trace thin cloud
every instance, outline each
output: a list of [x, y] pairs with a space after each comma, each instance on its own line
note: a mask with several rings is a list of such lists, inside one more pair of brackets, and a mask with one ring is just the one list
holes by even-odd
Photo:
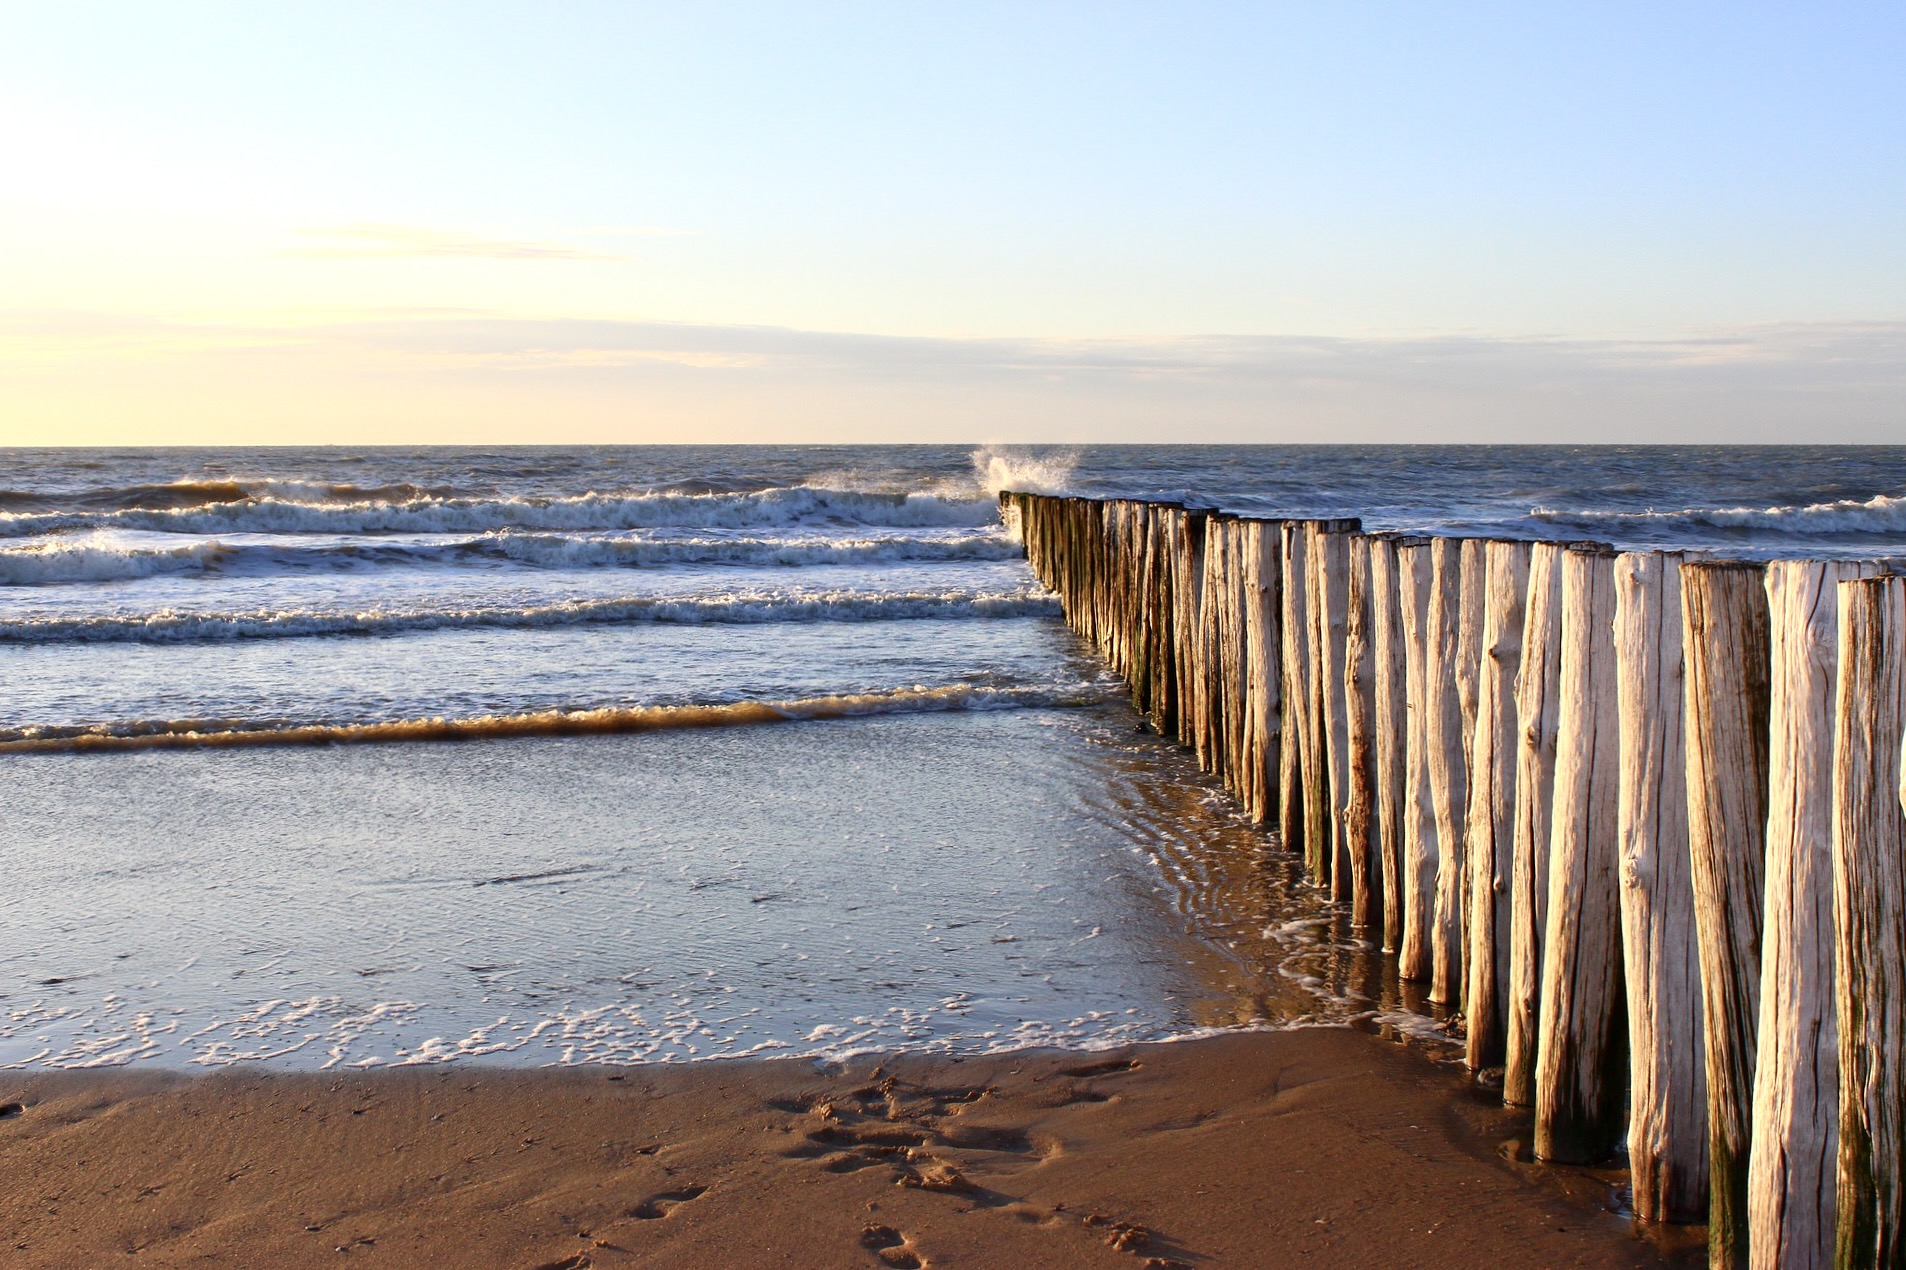
[[997, 427], [1056, 441], [1224, 441], [1713, 442], [1786, 441], [1897, 443], [1906, 430], [1906, 322], [1841, 322], [1723, 328], [1652, 340], [1458, 335], [1377, 338], [1217, 335], [1122, 339], [945, 338], [605, 319], [529, 319], [463, 312], [362, 314], [350, 320], [185, 322], [82, 312], [0, 311], [0, 374], [17, 400], [31, 388], [43, 419], [132, 372], [155, 377], [139, 402], [174, 401], [181, 418], [197, 419], [228, 401], [205, 385], [260, 384], [272, 411], [288, 409], [286, 384], [312, 383], [335, 408], [354, 372], [375, 371], [377, 392], [349, 407], [413, 437], [442, 435], [421, 422], [435, 411], [488, 420], [498, 436], [520, 436], [526, 418], [557, 413], [578, 436], [635, 438], [633, 418], [735, 439], [949, 438]]
[[296, 233], [321, 241], [318, 245], [289, 248], [284, 254], [308, 258], [409, 259], [473, 259], [535, 261], [623, 261], [628, 257], [561, 243], [499, 239], [431, 228], [381, 223], [357, 223], [343, 226], [299, 228]]

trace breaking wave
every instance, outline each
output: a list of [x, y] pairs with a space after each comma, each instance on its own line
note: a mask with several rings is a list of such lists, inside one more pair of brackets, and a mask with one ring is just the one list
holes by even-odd
[[44, 753], [170, 748], [379, 743], [587, 735], [865, 717], [880, 714], [1078, 707], [1102, 704], [1111, 698], [1110, 688], [992, 687], [955, 685], [782, 700], [700, 705], [619, 707], [345, 724], [192, 719], [124, 722], [83, 727], [0, 729], [0, 753]]
[[988, 498], [935, 493], [880, 492], [806, 487], [775, 488], [745, 493], [591, 493], [557, 498], [448, 496], [406, 485], [352, 492], [375, 497], [313, 499], [295, 496], [308, 492], [275, 483], [255, 494], [238, 488], [241, 497], [169, 507], [124, 507], [108, 510], [65, 508], [0, 513], [0, 536], [21, 536], [84, 529], [121, 529], [204, 534], [261, 533], [377, 534], [382, 533], [481, 533], [509, 529], [568, 531], [621, 530], [664, 527], [733, 528], [819, 524], [906, 527], [979, 527], [998, 522], [996, 503]]
[[1906, 496], [1877, 495], [1865, 500], [1848, 499], [1802, 505], [1629, 511], [1565, 510], [1539, 507], [1532, 510], [1531, 518], [1554, 524], [1656, 530], [1670, 530], [1686, 528], [1744, 532], [1768, 532], [1807, 536], [1897, 534], [1906, 530]]
[[340, 635], [381, 635], [477, 627], [506, 628], [565, 626], [593, 623], [753, 623], [1047, 617], [1061, 613], [1056, 596], [1036, 588], [983, 592], [958, 590], [893, 592], [848, 591], [752, 593], [680, 597], [628, 597], [561, 601], [543, 605], [391, 608], [352, 611], [313, 609], [220, 612], [164, 610], [146, 615], [102, 615], [0, 619], [0, 642], [185, 642]]
[[678, 565], [781, 567], [919, 562], [998, 561], [1018, 558], [1023, 550], [1002, 533], [984, 532], [937, 538], [922, 537], [665, 539], [592, 537], [507, 530], [448, 542], [341, 541], [319, 544], [225, 543], [214, 538], [176, 547], [117, 541], [105, 534], [49, 539], [30, 546], [0, 550], [0, 586], [124, 580], [192, 572], [263, 574], [363, 568], [513, 564], [542, 568], [647, 567]]
[[1015, 448], [984, 446], [973, 452], [972, 461], [975, 478], [981, 488], [994, 498], [1006, 490], [1026, 493], [1055, 495], [1068, 493], [1073, 473], [1080, 459], [1078, 449], [1064, 449], [1041, 455], [1035, 455]]

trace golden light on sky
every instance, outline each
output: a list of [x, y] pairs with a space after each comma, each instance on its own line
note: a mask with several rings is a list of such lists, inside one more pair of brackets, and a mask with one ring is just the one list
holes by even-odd
[[1887, 9], [1613, 8], [1565, 16], [1494, 8], [867, 6], [167, 6], [22, 7], [0, 46], [0, 444], [454, 440], [1352, 439], [1785, 439], [1897, 440], [1906, 418], [1906, 94], [1895, 71], [1906, 48], [1906, 19]]

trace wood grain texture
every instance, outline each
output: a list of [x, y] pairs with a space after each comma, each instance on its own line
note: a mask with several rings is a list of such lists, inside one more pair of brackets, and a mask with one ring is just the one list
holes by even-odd
[[1275, 522], [1254, 520], [1245, 522], [1244, 543], [1245, 638], [1248, 684], [1246, 765], [1248, 769], [1246, 803], [1253, 822], [1261, 827], [1273, 823], [1277, 809], [1281, 714], [1281, 609], [1280, 526]]
[[1428, 980], [1432, 971], [1435, 888], [1438, 853], [1437, 826], [1431, 787], [1429, 751], [1434, 743], [1427, 704], [1426, 670], [1430, 633], [1430, 606], [1433, 564], [1430, 544], [1400, 546], [1397, 552], [1400, 606], [1405, 649], [1405, 786], [1403, 806], [1403, 857], [1401, 873], [1402, 933], [1399, 945], [1399, 975], [1406, 980]]
[[1835, 1003], [1832, 841], [1834, 714], [1837, 682], [1839, 582], [1873, 575], [1877, 566], [1855, 562], [1777, 561], [1766, 566], [1770, 648], [1769, 717], [1769, 786], [1760, 996], [1748, 1185], [1749, 1261], [1756, 1268], [1830, 1266], [1833, 1254], [1839, 1107], [1838, 1046]]
[[1570, 549], [1562, 555], [1561, 660], [1549, 875], [1535, 1082], [1535, 1154], [1544, 1161], [1583, 1164], [1607, 1159], [1617, 1147], [1624, 1125], [1626, 1011], [1620, 939], [1618, 810], [1619, 740], [1615, 685], [1613, 554], [1607, 551]]
[[1309, 763], [1304, 754], [1310, 742], [1308, 730], [1309, 635], [1308, 596], [1309, 585], [1308, 538], [1303, 521], [1285, 521], [1280, 523], [1282, 668], [1280, 777], [1279, 814], [1280, 837], [1286, 850], [1306, 852], [1304, 791]]
[[1634, 1212], [1645, 1221], [1697, 1222], [1705, 1220], [1708, 1203], [1706, 1093], [1699, 968], [1687, 834], [1680, 555], [1637, 551], [1616, 559], [1615, 642], [1618, 668], [1620, 893], [1630, 1041], [1629, 1154]]
[[1351, 927], [1369, 935], [1378, 933], [1382, 919], [1382, 857], [1377, 822], [1377, 729], [1374, 664], [1375, 650], [1370, 540], [1358, 534], [1350, 539], [1345, 662], [1345, 699], [1347, 711], [1347, 796], [1344, 813], [1344, 831], [1351, 883]]
[[1465, 778], [1460, 805], [1451, 810], [1461, 820], [1461, 831], [1454, 839], [1462, 856], [1455, 870], [1456, 963], [1452, 968], [1457, 1003], [1466, 1022], [1470, 1009], [1467, 959], [1470, 943], [1469, 926], [1475, 903], [1471, 890], [1476, 874], [1468, 859], [1468, 817], [1474, 773], [1474, 735], [1479, 710], [1484, 616], [1486, 602], [1488, 541], [1481, 539], [1463, 539], [1460, 543], [1460, 585], [1456, 675], [1458, 704], [1461, 716], [1460, 731], [1461, 760]]
[[1381, 534], [1367, 539], [1370, 581], [1373, 693], [1376, 739], [1376, 787], [1379, 853], [1381, 857], [1383, 950], [1394, 954], [1400, 948], [1403, 928], [1403, 859], [1407, 739], [1406, 679], [1407, 656], [1400, 603], [1398, 549], [1406, 545], [1421, 545], [1420, 541]]
[[1902, 729], [1906, 727], [1906, 578], [1849, 581], [1838, 584], [1838, 672], [1833, 769], [1833, 854], [1836, 990], [1840, 1077], [1835, 1264], [1842, 1267], [1895, 1267], [1906, 1263], [1906, 1059], [1906, 827], [1902, 809]]
[[1472, 742], [1465, 854], [1469, 870], [1465, 1008], [1465, 1064], [1473, 1071], [1502, 1063], [1506, 1036], [1517, 766], [1517, 719], [1515, 683], [1520, 666], [1531, 544], [1500, 541], [1486, 544], [1476, 715]]
[[1541, 998], [1543, 941], [1546, 932], [1554, 771], [1560, 705], [1562, 544], [1537, 542], [1531, 550], [1521, 663], [1517, 675], [1517, 808], [1512, 841], [1510, 972], [1504, 1064], [1504, 1101], [1511, 1106], [1530, 1106], [1535, 1100], [1535, 1061]]
[[1709, 1229], [1710, 1265], [1745, 1266], [1748, 1261], [1747, 1189], [1753, 1083], [1759, 1010], [1760, 954], [1767, 801], [1769, 649], [1767, 603], [1762, 567], [1750, 564], [1688, 561], [1681, 566], [1684, 627], [1685, 720], [1690, 858], [1700, 952], [1708, 1103], [1710, 1192]]
[[1351, 534], [1334, 522], [1315, 522], [1312, 543], [1312, 563], [1317, 610], [1317, 668], [1325, 784], [1321, 800], [1326, 818], [1326, 848], [1320, 868], [1313, 870], [1313, 880], [1322, 886], [1327, 883], [1334, 899], [1350, 902], [1354, 888], [1346, 824], [1350, 797], [1347, 674]]
[[1474, 667], [1465, 672], [1463, 559], [1466, 545], [1459, 539], [1438, 538], [1431, 545], [1431, 585], [1425, 677], [1427, 757], [1432, 805], [1436, 819], [1437, 854], [1432, 935], [1431, 1001], [1457, 1006], [1461, 992], [1466, 867], [1464, 857], [1468, 800], [1468, 734], [1465, 730], [1463, 699], [1465, 682], [1472, 694], [1471, 718], [1473, 714]]

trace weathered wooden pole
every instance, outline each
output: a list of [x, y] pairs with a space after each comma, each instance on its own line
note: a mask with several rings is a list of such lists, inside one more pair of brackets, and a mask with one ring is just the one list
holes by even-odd
[[1836, 996], [1840, 1068], [1835, 1264], [1842, 1267], [1892, 1267], [1906, 1264], [1906, 817], [1902, 817], [1902, 729], [1906, 727], [1906, 580], [1897, 577], [1839, 583], [1838, 681], [1833, 768], [1833, 868], [1836, 941]]
[[1431, 544], [1398, 547], [1399, 601], [1405, 645], [1406, 748], [1402, 877], [1403, 931], [1399, 949], [1399, 975], [1406, 980], [1426, 980], [1432, 973], [1435, 887], [1438, 855], [1437, 826], [1430, 778], [1430, 751], [1436, 740], [1427, 703], [1433, 562]]
[[1460, 1000], [1466, 873], [1463, 844], [1466, 835], [1468, 746], [1462, 702], [1463, 680], [1474, 683], [1474, 670], [1464, 675], [1463, 541], [1438, 537], [1431, 545], [1431, 589], [1425, 669], [1425, 696], [1428, 769], [1438, 844], [1433, 922], [1431, 1001], [1452, 1006]]
[[1706, 1103], [1698, 943], [1695, 933], [1687, 828], [1686, 742], [1683, 733], [1682, 611], [1678, 554], [1633, 551], [1617, 557], [1615, 627], [1620, 748], [1619, 825], [1622, 918], [1630, 1040], [1630, 1109], [1628, 1138], [1634, 1210], [1645, 1221], [1697, 1222], [1705, 1219], [1708, 1197]]
[[1460, 540], [1459, 610], [1456, 677], [1460, 724], [1460, 750], [1465, 779], [1460, 802], [1451, 808], [1452, 818], [1463, 827], [1455, 839], [1461, 858], [1454, 877], [1456, 932], [1452, 970], [1455, 1000], [1466, 1020], [1470, 1009], [1466, 960], [1470, 943], [1469, 924], [1475, 902], [1469, 891], [1475, 875], [1467, 856], [1467, 822], [1474, 762], [1473, 745], [1480, 698], [1482, 639], [1487, 583], [1487, 540], [1467, 538]]
[[1261, 826], [1271, 823], [1277, 812], [1281, 694], [1281, 581], [1278, 524], [1255, 519], [1244, 523], [1245, 593], [1246, 614], [1245, 639], [1248, 668], [1248, 807], [1253, 821]]
[[1305, 754], [1311, 743], [1309, 732], [1308, 693], [1310, 654], [1308, 538], [1303, 521], [1285, 521], [1280, 524], [1282, 676], [1279, 816], [1280, 838], [1286, 851], [1308, 850], [1305, 835], [1304, 792], [1310, 761]]
[[1422, 546], [1424, 541], [1380, 534], [1365, 540], [1369, 561], [1373, 666], [1373, 705], [1376, 739], [1376, 787], [1382, 901], [1383, 951], [1393, 953], [1400, 949], [1403, 930], [1403, 876], [1407, 737], [1406, 681], [1407, 647], [1403, 629], [1398, 550], [1405, 545]]
[[1319, 802], [1324, 818], [1321, 859], [1312, 865], [1312, 881], [1329, 887], [1335, 899], [1350, 901], [1353, 887], [1346, 831], [1346, 819], [1350, 794], [1348, 712], [1346, 689], [1351, 540], [1357, 522], [1341, 520], [1313, 521], [1311, 560], [1315, 603], [1318, 687], [1325, 787]]
[[1839, 1104], [1838, 1042], [1834, 1001], [1834, 933], [1832, 847], [1834, 718], [1838, 647], [1838, 583], [1872, 575], [1877, 566], [1856, 562], [1780, 561], [1767, 564], [1765, 582], [1769, 604], [1769, 785], [1760, 995], [1748, 1184], [1749, 1253], [1752, 1266], [1814, 1268], [1829, 1266], [1833, 1257]]
[[1547, 922], [1554, 772], [1560, 699], [1562, 589], [1561, 564], [1564, 546], [1556, 543], [1536, 543], [1531, 550], [1521, 664], [1517, 676], [1517, 807], [1513, 838], [1510, 969], [1504, 1068], [1504, 1101], [1512, 1107], [1534, 1104], [1537, 1040], [1543, 975], [1542, 952]]
[[1347, 798], [1343, 821], [1351, 885], [1351, 918], [1353, 928], [1372, 932], [1383, 917], [1380, 891], [1382, 862], [1377, 822], [1378, 780], [1374, 618], [1369, 540], [1360, 535], [1351, 539], [1345, 666], [1345, 696], [1347, 707]]
[[1242, 756], [1240, 752], [1247, 677], [1243, 654], [1241, 524], [1235, 516], [1213, 516], [1215, 530], [1207, 550], [1207, 605], [1214, 611], [1209, 626], [1208, 674], [1215, 703], [1208, 740], [1212, 769], [1233, 796], [1241, 795]]
[[1226, 573], [1227, 599], [1226, 647], [1228, 656], [1226, 686], [1228, 695], [1226, 744], [1228, 785], [1242, 804], [1249, 808], [1252, 736], [1251, 668], [1249, 658], [1250, 562], [1247, 549], [1251, 529], [1242, 519], [1232, 517], [1228, 528]]
[[1307, 576], [1306, 581], [1306, 660], [1305, 707], [1307, 741], [1303, 795], [1306, 872], [1312, 884], [1327, 888], [1330, 884], [1329, 870], [1335, 854], [1330, 809], [1327, 724], [1324, 686], [1328, 672], [1324, 630], [1326, 598], [1321, 584], [1320, 535], [1316, 522], [1305, 522]]
[[1205, 539], [1200, 564], [1198, 628], [1193, 655], [1196, 660], [1202, 706], [1191, 743], [1202, 770], [1224, 776], [1222, 741], [1226, 726], [1224, 641], [1226, 585], [1225, 566], [1230, 518], [1214, 512], [1205, 519]]
[[1487, 543], [1476, 714], [1472, 744], [1465, 854], [1470, 873], [1466, 1005], [1466, 1066], [1476, 1071], [1502, 1062], [1506, 1030], [1516, 794], [1518, 725], [1514, 684], [1520, 667], [1531, 547], [1529, 543], [1497, 541]]
[[1560, 693], [1536, 1078], [1535, 1152], [1539, 1159], [1569, 1163], [1590, 1163], [1610, 1156], [1622, 1135], [1627, 1062], [1620, 934], [1617, 804], [1619, 744], [1615, 686], [1613, 552], [1572, 547], [1563, 554]]
[[1162, 504], [1151, 507], [1147, 547], [1147, 606], [1149, 613], [1154, 705], [1151, 718], [1160, 736], [1180, 736], [1183, 727], [1187, 696], [1179, 659], [1184, 603], [1180, 595], [1180, 560], [1189, 512], [1180, 505]]
[[1205, 556], [1211, 508], [1176, 508], [1173, 526], [1171, 578], [1174, 674], [1178, 689], [1178, 741], [1195, 750], [1213, 709], [1206, 670], [1204, 608]]
[[1681, 566], [1684, 622], [1685, 718], [1690, 858], [1700, 952], [1708, 1095], [1710, 1193], [1709, 1220], [1710, 1265], [1745, 1266], [1748, 1261], [1747, 1187], [1758, 1004], [1767, 799], [1769, 647], [1767, 601], [1761, 565], [1689, 561]]

